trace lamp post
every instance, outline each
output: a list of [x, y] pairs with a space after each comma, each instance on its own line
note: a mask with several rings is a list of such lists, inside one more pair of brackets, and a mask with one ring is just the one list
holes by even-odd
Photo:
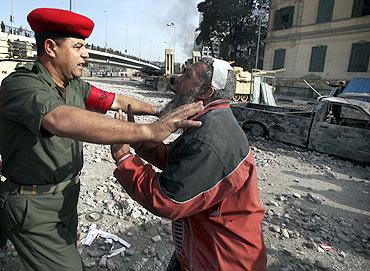
[[16, 34], [14, 33], [13, 32], [13, 24], [14, 20], [13, 13], [13, 0], [11, 0], [11, 5], [10, 18], [11, 28], [10, 33]]
[[262, 20], [262, 16], [263, 0], [258, 1], [260, 2], [259, 19], [258, 36], [256, 52], [255, 69], [259, 68], [258, 67], [259, 52], [260, 42], [261, 30]]
[[141, 57], [141, 39], [142, 35], [143, 34], [139, 33], [139, 60]]
[[152, 43], [151, 45], [152, 41], [150, 39], [149, 41], [149, 61], [151, 61], [151, 47]]
[[173, 47], [175, 53], [175, 38], [176, 28], [174, 23], [172, 22], [168, 24], [166, 24], [168, 25], [166, 26], [173, 27]]
[[70, 0], [70, 6], [69, 10], [72, 11], [72, 0]]
[[107, 49], [107, 11], [104, 10], [105, 16], [105, 49]]
[[127, 54], [128, 50], [128, 46], [127, 48], [128, 40], [127, 39], [128, 35], [127, 37], [128, 30], [128, 26], [129, 25], [125, 24], [126, 29], [126, 33], [125, 37], [126, 35], [125, 42], [125, 53]]

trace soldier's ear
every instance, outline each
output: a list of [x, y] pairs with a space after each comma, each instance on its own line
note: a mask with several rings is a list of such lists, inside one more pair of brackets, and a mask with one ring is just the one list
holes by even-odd
[[55, 57], [55, 51], [57, 46], [56, 42], [52, 39], [46, 39], [44, 43], [44, 49], [46, 54], [53, 58]]

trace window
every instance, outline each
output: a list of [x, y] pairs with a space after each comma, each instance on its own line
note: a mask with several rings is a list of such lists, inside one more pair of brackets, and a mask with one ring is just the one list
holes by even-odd
[[369, 117], [363, 112], [356, 108], [339, 104], [329, 104], [327, 113], [325, 117], [325, 121], [331, 124], [359, 128], [369, 129], [368, 125], [370, 121]]
[[370, 50], [370, 42], [363, 42], [365, 43], [360, 43], [352, 44], [352, 46], [349, 64], [348, 68], [348, 72], [367, 72], [369, 64]]
[[352, 17], [359, 17], [363, 16], [370, 15], [370, 1], [368, 0], [354, 0], [353, 2], [352, 13]]
[[285, 60], [285, 55], [286, 49], [277, 49], [276, 51], [275, 49], [273, 65], [273, 70], [284, 68]]
[[334, 0], [320, 0], [319, 5], [319, 7], [317, 17], [317, 23], [321, 23], [330, 22], [332, 18], [333, 9], [334, 5]]
[[324, 45], [320, 46], [312, 47], [310, 63], [309, 70], [309, 72], [323, 72], [324, 68], [326, 53], [327, 46], [322, 46]]
[[283, 8], [279, 10], [276, 11], [275, 16], [274, 26], [274, 30], [284, 29], [291, 28], [293, 24], [294, 6], [290, 6], [290, 7]]

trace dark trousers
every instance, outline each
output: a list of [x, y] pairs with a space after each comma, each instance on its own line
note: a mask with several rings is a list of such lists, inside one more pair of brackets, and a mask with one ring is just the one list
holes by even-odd
[[181, 266], [177, 260], [176, 256], [176, 252], [174, 252], [172, 256], [168, 266], [166, 270], [167, 271], [181, 271]]
[[20, 194], [5, 188], [0, 194], [0, 199], [5, 197], [6, 199], [0, 215], [1, 223], [5, 225], [6, 235], [15, 247], [27, 270], [38, 271], [79, 271], [83, 270], [83, 263], [76, 246], [77, 230], [77, 205], [80, 188], [80, 183], [72, 184], [59, 192], [34, 195]]

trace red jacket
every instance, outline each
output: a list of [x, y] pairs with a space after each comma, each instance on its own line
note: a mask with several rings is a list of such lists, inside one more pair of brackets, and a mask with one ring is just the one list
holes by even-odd
[[133, 156], [123, 161], [115, 171], [115, 175], [120, 183], [131, 197], [154, 214], [173, 220], [173, 238], [175, 242], [177, 259], [181, 264], [183, 270], [192, 270], [197, 271], [208, 270], [221, 270], [230, 271], [245, 270], [262, 271], [266, 270], [266, 249], [264, 244], [261, 223], [264, 216], [264, 211], [259, 199], [256, 170], [252, 154], [245, 135], [238, 125], [227, 103], [216, 104], [206, 107], [205, 111], [199, 118], [203, 124], [200, 128], [186, 130], [173, 144], [169, 149], [163, 144], [151, 144], [151, 148], [145, 148], [137, 150], [141, 157], [162, 169], [163, 173], [156, 173], [150, 164], [144, 164], [139, 156]]

